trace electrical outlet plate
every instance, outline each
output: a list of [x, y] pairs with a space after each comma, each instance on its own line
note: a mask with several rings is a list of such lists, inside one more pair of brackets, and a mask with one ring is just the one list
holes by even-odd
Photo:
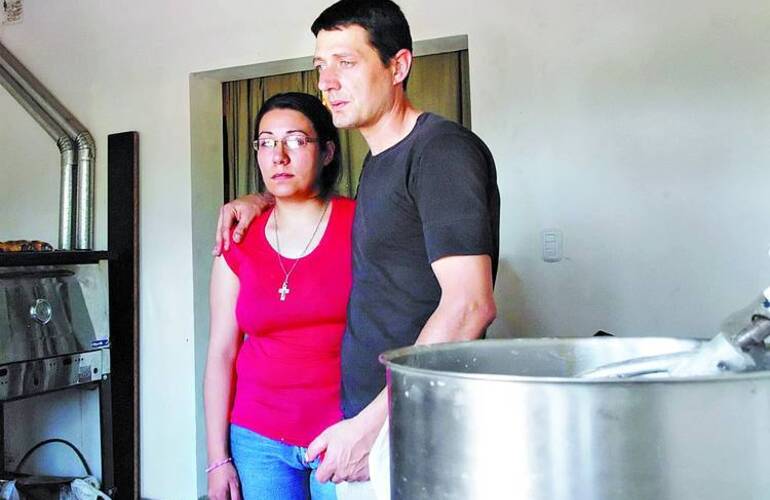
[[2, 6], [2, 10], [0, 10], [0, 24], [14, 24], [22, 22], [23, 10], [23, 0], [3, 0]]
[[541, 232], [542, 255], [543, 261], [551, 263], [561, 261], [563, 256], [563, 234], [561, 230], [555, 229], [546, 229]]

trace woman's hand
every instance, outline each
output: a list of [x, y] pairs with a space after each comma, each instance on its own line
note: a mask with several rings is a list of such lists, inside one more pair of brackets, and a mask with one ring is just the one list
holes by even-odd
[[208, 473], [208, 496], [210, 500], [241, 500], [240, 486], [237, 472], [232, 463], [228, 463], [213, 470]]

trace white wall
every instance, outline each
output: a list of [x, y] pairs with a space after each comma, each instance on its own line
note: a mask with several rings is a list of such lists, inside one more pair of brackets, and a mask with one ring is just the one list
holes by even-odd
[[[510, 298], [516, 305], [504, 304], [502, 325], [519, 335], [587, 335], [600, 328], [626, 335], [711, 336], [720, 318], [750, 299], [770, 282], [770, 227], [763, 220], [770, 206], [765, 187], [770, 176], [767, 136], [770, 126], [770, 72], [768, 68], [770, 12], [767, 2], [679, 2], [594, 1], [588, 2], [515, 2], [498, 23], [470, 35], [473, 123], [498, 157], [506, 228], [502, 243], [505, 259], [498, 297]], [[538, 261], [538, 232], [550, 226], [564, 230], [566, 260], [555, 265]]]
[[17, 239], [40, 240], [48, 242], [54, 246], [58, 245], [58, 191], [60, 171], [59, 150], [51, 138], [1, 86], [0, 89], [0, 207], [0, 241]]
[[[599, 328], [625, 335], [711, 335], [720, 319], [758, 293], [770, 280], [768, 211], [770, 111], [770, 5], [764, 0], [689, 0], [479, 1], [469, 16], [467, 2], [456, 0], [402, 0], [416, 40], [468, 33], [473, 124], [496, 156], [502, 197], [501, 269], [497, 290], [501, 316], [495, 327], [495, 335], [589, 335]], [[117, 2], [26, 0], [24, 23], [0, 28], [0, 39], [91, 131], [98, 143], [97, 243], [104, 247], [106, 134], [138, 129], [141, 153], [141, 362], [142, 496], [183, 500], [197, 495], [196, 437], [196, 354], [206, 342], [193, 336], [193, 255], [203, 243], [192, 244], [192, 221], [198, 204], [192, 202], [189, 73], [310, 55], [313, 42], [307, 27], [327, 1], [298, 0], [292, 4], [293, 17], [282, 16], [272, 3], [235, 0], [228, 2]], [[2, 195], [20, 208], [31, 191], [4, 187], [9, 169], [23, 163], [31, 182], [57, 165], [55, 152], [41, 154], [45, 136], [27, 122], [24, 130], [8, 123], [25, 120], [13, 101], [0, 95], [0, 155]], [[540, 260], [539, 231], [559, 227], [565, 234], [565, 261], [549, 265]], [[7, 225], [5, 208], [1, 228], [15, 236], [23, 219]], [[29, 145], [26, 151], [11, 148], [21, 140]], [[54, 164], [42, 170], [40, 157]]]

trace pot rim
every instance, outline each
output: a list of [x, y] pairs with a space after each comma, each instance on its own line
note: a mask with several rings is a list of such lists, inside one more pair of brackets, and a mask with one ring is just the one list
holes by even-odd
[[[661, 341], [695, 346], [709, 339], [665, 337], [541, 337], [537, 338], [524, 337], [504, 339], [480, 339], [467, 341], [412, 345], [387, 351], [378, 355], [379, 362], [386, 366], [387, 371], [415, 376], [483, 381], [572, 384], [586, 385], [607, 384], [640, 384], [725, 383], [752, 380], [770, 380], [770, 370], [702, 376], [687, 376], [652, 378], [612, 378], [600, 379], [552, 376], [512, 375], [504, 374], [473, 373], [413, 367], [400, 364], [396, 361], [404, 356], [441, 351], [461, 350], [469, 345], [478, 343], [508, 345], [550, 344], [597, 343], [657, 342]], [[669, 353], [684, 352], [683, 350], [673, 350]]]

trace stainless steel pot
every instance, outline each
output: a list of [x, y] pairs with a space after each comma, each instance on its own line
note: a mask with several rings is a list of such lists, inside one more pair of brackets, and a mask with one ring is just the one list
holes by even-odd
[[579, 379], [575, 375], [605, 364], [637, 357], [667, 354], [693, 349], [700, 341], [669, 338], [587, 338], [583, 339], [527, 339], [493, 340], [405, 348], [385, 353], [380, 359], [387, 365], [390, 411], [391, 495], [395, 499], [649, 500], [770, 499], [770, 371], [707, 377], [610, 380]]

